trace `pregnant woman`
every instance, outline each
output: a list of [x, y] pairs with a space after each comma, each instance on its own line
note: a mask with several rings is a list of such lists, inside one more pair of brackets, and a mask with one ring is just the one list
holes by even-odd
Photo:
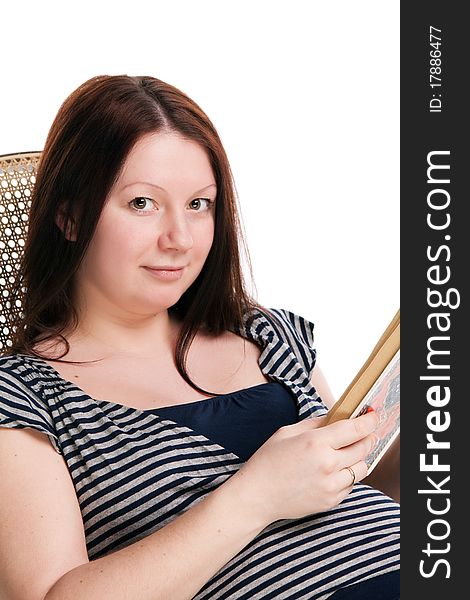
[[399, 506], [392, 498], [365, 482], [367, 455], [375, 443], [376, 414], [324, 426], [324, 416], [333, 400], [316, 362], [312, 322], [286, 309], [263, 307], [247, 294], [241, 268], [241, 232], [230, 165], [216, 130], [201, 108], [181, 91], [155, 77], [95, 76], [76, 89], [63, 103], [49, 131], [33, 191], [26, 242], [15, 286], [26, 290], [12, 345], [0, 358], [0, 596], [6, 600], [156, 600], [355, 599], [395, 599], [399, 597]]

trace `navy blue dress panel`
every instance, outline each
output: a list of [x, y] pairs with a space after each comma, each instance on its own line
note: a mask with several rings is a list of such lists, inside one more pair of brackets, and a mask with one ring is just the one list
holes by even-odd
[[185, 426], [215, 442], [235, 454], [246, 462], [258, 448], [282, 426], [298, 423], [298, 410], [295, 398], [283, 385], [277, 382], [268, 382], [226, 394], [198, 401], [155, 409], [154, 412], [179, 424]]
[[329, 600], [400, 600], [400, 572], [397, 570], [389, 573], [383, 574], [340, 589], [331, 595]]

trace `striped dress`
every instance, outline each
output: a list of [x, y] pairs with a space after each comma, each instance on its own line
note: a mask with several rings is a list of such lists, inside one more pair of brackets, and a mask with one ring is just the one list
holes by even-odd
[[[236, 454], [198, 431], [159, 414], [159, 409], [141, 410], [106, 401], [93, 399], [73, 383], [65, 380], [43, 360], [23, 354], [0, 357], [0, 426], [14, 428], [30, 427], [46, 434], [55, 450], [64, 457], [74, 485], [81, 510], [89, 559], [93, 560], [132, 544], [163, 527], [185, 511], [194, 506], [237, 471], [245, 463]], [[193, 600], [327, 599], [339, 588], [399, 570], [399, 506], [386, 495], [358, 482], [344, 501], [332, 510], [298, 519], [285, 519], [271, 523], [210, 579], [197, 593]], [[299, 420], [323, 414], [327, 410], [310, 381], [316, 357], [313, 339], [313, 323], [289, 310], [272, 308], [267, 312], [255, 309], [245, 315], [243, 326], [234, 332], [260, 345], [259, 367], [268, 379], [282, 385], [295, 400]]]

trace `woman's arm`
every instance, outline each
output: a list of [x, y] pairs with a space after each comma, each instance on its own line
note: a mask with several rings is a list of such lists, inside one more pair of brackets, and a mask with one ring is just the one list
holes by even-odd
[[204, 584], [268, 525], [261, 511], [255, 513], [251, 501], [252, 489], [240, 484], [240, 472], [236, 473], [197, 504], [159, 530], [124, 548], [92, 561], [88, 559], [82, 520], [74, 488], [65, 461], [54, 450], [44, 434], [30, 429], [8, 429], [0, 427], [0, 596], [4, 600], [126, 600], [130, 598], [142, 600], [190, 600]]
[[[370, 475], [362, 480], [362, 482], [375, 488], [380, 490], [396, 501], [400, 503], [400, 435], [398, 437], [383, 457]], [[326, 406], [330, 409], [336, 401], [333, 395], [324, 375], [316, 363], [311, 378], [311, 382], [317, 391]]]
[[330, 409], [334, 404], [336, 400], [334, 397], [326, 379], [323, 373], [317, 363], [316, 363], [314, 367], [310, 381], [315, 388], [320, 397], [325, 405]]
[[80, 566], [65, 574], [48, 592], [43, 600], [82, 600], [93, 598], [116, 600], [134, 598], [141, 600], [189, 600], [226, 564], [263, 530], [269, 524], [260, 521], [250, 509], [249, 497], [239, 495], [241, 488], [236, 486], [236, 474], [198, 503], [160, 530], [121, 550]]

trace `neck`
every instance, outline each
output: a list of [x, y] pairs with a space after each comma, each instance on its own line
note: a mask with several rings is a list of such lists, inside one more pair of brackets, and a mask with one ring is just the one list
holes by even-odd
[[168, 311], [164, 310], [156, 315], [134, 321], [105, 318], [92, 317], [88, 315], [86, 322], [80, 322], [76, 330], [65, 336], [71, 347], [70, 355], [63, 357], [69, 360], [92, 360], [96, 358], [115, 358], [122, 357], [146, 359], [153, 359], [160, 354], [168, 354], [173, 355], [180, 326], [180, 322], [174, 317], [169, 315]]

